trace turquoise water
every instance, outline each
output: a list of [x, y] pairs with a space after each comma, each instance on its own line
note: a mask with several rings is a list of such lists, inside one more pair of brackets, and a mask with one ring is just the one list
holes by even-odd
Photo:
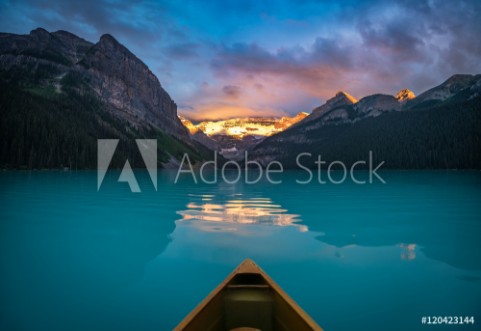
[[[4, 172], [0, 172], [0, 330], [170, 330], [239, 263], [246, 257], [252, 258], [326, 330], [472, 330], [481, 328], [481, 172], [382, 172], [386, 185], [376, 181], [371, 185], [296, 184], [294, 180], [303, 176], [298, 172], [287, 172], [282, 175], [283, 184], [273, 185], [263, 181], [255, 185], [237, 184], [196, 185], [186, 175], [174, 185], [175, 172], [159, 172], [158, 191], [154, 189], [145, 173], [137, 174], [142, 193], [130, 193], [127, 183], [116, 183], [117, 173], [111, 171], [97, 193], [96, 172]], [[475, 326], [422, 326], [421, 316], [475, 316]]]

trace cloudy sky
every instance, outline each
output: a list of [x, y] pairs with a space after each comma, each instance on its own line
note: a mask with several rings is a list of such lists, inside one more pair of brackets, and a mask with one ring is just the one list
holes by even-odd
[[50, 31], [67, 30], [95, 43], [103, 33], [110, 33], [147, 64], [179, 106], [179, 113], [194, 119], [217, 118], [252, 115], [259, 116], [294, 114], [301, 111], [310, 111], [341, 89], [358, 98], [375, 93], [395, 94], [401, 88], [409, 88], [417, 94], [443, 81], [455, 73], [481, 73], [481, 0], [465, 1], [336, 1], [280, 0], [138, 1], [94, 0], [72, 1], [32, 0], [0, 0], [0, 31], [24, 34], [37, 27], [42, 27]]

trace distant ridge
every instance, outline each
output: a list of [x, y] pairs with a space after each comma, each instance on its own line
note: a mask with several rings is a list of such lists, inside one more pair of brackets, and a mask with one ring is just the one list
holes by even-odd
[[265, 138], [283, 131], [306, 118], [310, 114], [301, 112], [292, 117], [287, 116], [281, 117], [253, 117], [235, 118], [213, 121], [203, 121], [195, 125], [190, 121], [184, 117], [180, 116], [182, 122], [188, 129], [193, 139], [207, 146], [212, 149], [218, 150], [224, 156], [231, 159], [239, 159], [244, 157], [244, 151], [248, 148]]
[[[346, 93], [338, 93], [323, 105], [314, 109], [311, 115], [281, 133], [267, 138], [251, 148], [249, 156], [265, 165], [274, 160], [279, 161], [288, 167], [296, 167], [295, 158], [300, 151], [324, 155], [326, 160], [339, 160], [348, 165], [364, 158], [372, 150], [378, 159], [387, 161], [385, 167], [402, 169], [423, 168], [440, 168], [445, 169], [460, 168], [481, 169], [481, 101], [481, 75], [454, 75], [438, 86], [432, 88], [417, 96], [410, 90], [404, 88], [394, 96], [390, 95], [376, 94], [365, 97], [356, 102], [346, 96]], [[317, 167], [312, 161], [309, 167]]]

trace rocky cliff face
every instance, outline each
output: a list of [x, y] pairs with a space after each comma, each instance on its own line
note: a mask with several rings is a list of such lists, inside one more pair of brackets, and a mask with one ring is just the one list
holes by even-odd
[[144, 63], [110, 35], [104, 35], [94, 44], [65, 31], [49, 32], [39, 27], [26, 36], [0, 32], [0, 129], [1, 142], [0, 147], [0, 168], [69, 168], [80, 169], [96, 167], [97, 153], [97, 138], [115, 138], [121, 141], [112, 162], [112, 167], [122, 167], [127, 158], [133, 167], [146, 166], [138, 154], [136, 139], [158, 139], [158, 165], [162, 167], [176, 167], [185, 152], [194, 163], [213, 158], [213, 152], [204, 146], [210, 146], [200, 137], [191, 137], [177, 116], [177, 106], [154, 75]]
[[[93, 45], [93, 44], [66, 31], [59, 31], [50, 33], [40, 27], [31, 31], [29, 35], [20, 35], [5, 33], [0, 33], [0, 53], [5, 63], [7, 59], [11, 60], [17, 58], [17, 64], [22, 63], [22, 61], [26, 61], [28, 57], [41, 61], [50, 62], [56, 65], [71, 66], [77, 63]], [[1, 68], [6, 68], [4, 64]]]
[[50, 33], [43, 29], [39, 28], [34, 30], [28, 35], [0, 34], [0, 69], [17, 80], [22, 79], [16, 72], [20, 70], [29, 71], [29, 79], [43, 85], [50, 85], [61, 93], [62, 78], [69, 74], [73, 75], [91, 88], [114, 116], [127, 121], [139, 128], [145, 128], [154, 127], [174, 136], [179, 139], [189, 143], [190, 139], [186, 130], [177, 117], [177, 106], [164, 89], [156, 77], [146, 65], [113, 37], [107, 34], [102, 36], [96, 45], [65, 31], [59, 31]]
[[97, 44], [90, 48], [79, 64], [80, 70], [85, 67], [89, 79], [88, 83], [107, 104], [111, 105], [111, 111], [121, 117], [141, 125], [148, 123], [166, 132], [178, 137], [186, 139], [187, 133], [177, 117], [177, 107], [175, 103], [161, 86], [156, 76], [149, 70], [147, 66], [109, 34], [102, 36]]

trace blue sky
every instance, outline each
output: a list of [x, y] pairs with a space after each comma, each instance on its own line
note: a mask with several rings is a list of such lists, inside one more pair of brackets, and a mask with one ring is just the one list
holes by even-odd
[[395, 94], [401, 88], [409, 88], [417, 94], [440, 83], [455, 73], [481, 73], [481, 1], [418, 1], [402, 0], [393, 2], [379, 1], [293, 1], [289, 0], [253, 1], [212, 0], [208, 1], [145, 1], [87, 0], [81, 1], [18, 0], [14, 1], [0, 1], [0, 31], [24, 34], [37, 27], [42, 27], [50, 31], [67, 30], [95, 43], [103, 33], [110, 33], [147, 64], [179, 106], [179, 113], [195, 119], [241, 116], [264, 116], [294, 114], [301, 111], [310, 111], [341, 89], [358, 98], [375, 93]]

